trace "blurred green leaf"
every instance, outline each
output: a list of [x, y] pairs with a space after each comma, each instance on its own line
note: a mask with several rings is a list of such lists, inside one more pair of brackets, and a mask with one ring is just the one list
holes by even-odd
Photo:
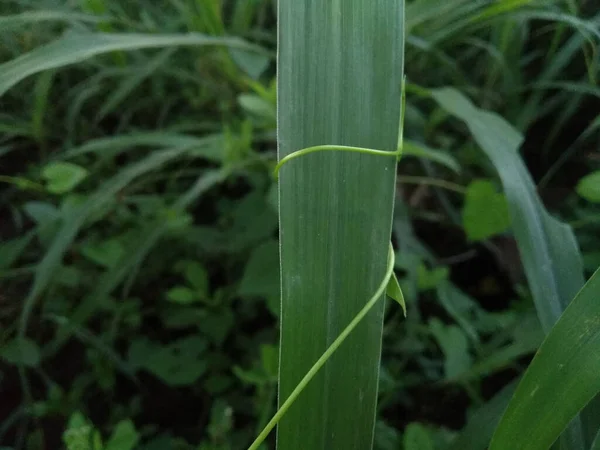
[[215, 401], [211, 411], [211, 417], [210, 422], [207, 428], [209, 434], [215, 442], [223, 442], [226, 435], [231, 432], [233, 425], [233, 408], [223, 400], [220, 399]]
[[230, 49], [230, 53], [234, 62], [249, 76], [254, 79], [258, 79], [268, 67], [271, 61], [271, 59], [266, 55], [238, 49]]
[[437, 295], [440, 302], [450, 316], [457, 322], [472, 341], [477, 343], [480, 341], [478, 332], [474, 323], [476, 319], [477, 310], [479, 309], [477, 302], [448, 281], [444, 281], [439, 284], [437, 288]]
[[461, 329], [454, 325], [445, 325], [438, 318], [434, 318], [429, 321], [429, 327], [438, 344], [442, 350], [445, 358], [444, 365], [444, 373], [446, 378], [450, 379], [468, 370], [472, 364], [472, 358], [469, 352], [469, 347], [467, 338]]
[[168, 60], [173, 54], [175, 49], [167, 48], [160, 52], [143, 65], [132, 70], [130, 75], [123, 80], [116, 89], [111, 92], [99, 109], [96, 116], [96, 121], [99, 122], [118, 107], [143, 81], [151, 77], [160, 67], [165, 65]]
[[268, 377], [263, 371], [256, 368], [248, 370], [242, 368], [238, 366], [234, 366], [232, 370], [235, 376], [244, 383], [251, 385], [260, 386], [269, 383]]
[[518, 359], [531, 354], [538, 349], [544, 338], [544, 334], [536, 316], [528, 315], [519, 316], [512, 332], [513, 338], [512, 342], [500, 347], [496, 348], [489, 354], [480, 358], [465, 372], [456, 375], [451, 381], [460, 382], [473, 380], [488, 376], [499, 370], [508, 368], [517, 363]]
[[460, 173], [460, 166], [458, 162], [455, 158], [443, 151], [430, 148], [418, 142], [405, 140], [403, 144], [403, 156], [414, 156], [430, 160], [446, 167], [456, 173]]
[[0, 357], [12, 364], [22, 364], [28, 367], [34, 367], [39, 365], [41, 357], [40, 349], [37, 343], [27, 338], [15, 338], [3, 346], [0, 350]]
[[133, 450], [136, 446], [140, 438], [135, 426], [131, 420], [121, 420], [116, 426], [110, 437], [102, 450]]
[[62, 439], [66, 446], [66, 450], [103, 450], [102, 440], [100, 434], [79, 411], [77, 411], [70, 416], [67, 428], [62, 435]]
[[47, 251], [37, 265], [33, 284], [24, 302], [20, 319], [21, 324], [20, 333], [25, 333], [29, 318], [35, 304], [52, 279], [53, 274], [61, 264], [62, 258], [85, 223], [93, 213], [114, 200], [114, 196], [122, 189], [139, 176], [159, 167], [167, 162], [184, 154], [187, 148], [175, 148], [153, 152], [148, 156], [122, 169], [115, 175], [107, 180], [91, 195], [68, 215], [64, 216], [61, 226]]
[[399, 450], [401, 441], [398, 430], [390, 425], [386, 424], [383, 420], [377, 420], [375, 427], [375, 433], [374, 448], [377, 450]]
[[500, 420], [516, 388], [516, 382], [512, 382], [506, 386], [491, 399], [481, 406], [470, 412], [468, 420], [466, 425], [457, 437], [448, 448], [448, 450], [486, 450], [496, 427]]
[[[126, 252], [117, 265], [104, 273], [97, 282], [95, 287], [77, 306], [71, 315], [73, 322], [77, 324], [84, 324], [94, 313], [102, 302], [123, 280], [133, 270], [141, 264], [151, 250], [157, 243], [169, 230], [169, 225], [160, 216], [144, 226], [133, 241], [126, 248]], [[204, 193], [225, 179], [226, 173], [218, 170], [207, 172], [201, 177], [173, 203], [172, 207], [177, 210], [184, 210]], [[69, 333], [60, 333], [52, 344], [54, 352], [66, 342]], [[176, 151], [175, 155], [168, 152], [169, 156], [176, 156], [182, 154]], [[144, 168], [147, 161], [141, 163]]]
[[32, 240], [35, 235], [33, 232], [29, 232], [21, 236], [1, 243], [0, 244], [0, 270], [7, 269], [13, 265], [23, 253]]
[[243, 296], [256, 296], [268, 299], [273, 298], [279, 298], [280, 287], [279, 280], [279, 244], [275, 241], [267, 241], [256, 248], [252, 253], [245, 267], [243, 276], [238, 289], [238, 293]]
[[82, 247], [81, 251], [82, 255], [89, 259], [91, 261], [106, 268], [110, 268], [115, 266], [123, 255], [125, 250], [119, 239], [108, 239], [95, 243], [91, 243]]
[[54, 222], [60, 218], [61, 213], [54, 204], [47, 202], [34, 201], [30, 201], [23, 205], [23, 209], [28, 216], [38, 224], [42, 225]]
[[500, 176], [508, 203], [512, 226], [519, 248], [520, 254], [539, 317], [547, 333], [583, 284], [583, 273], [581, 256], [573, 233], [570, 227], [551, 216], [544, 207], [537, 194], [535, 185], [518, 151], [523, 139], [522, 135], [501, 117], [491, 112], [478, 108], [465, 96], [455, 89], [446, 88], [433, 90], [431, 94], [441, 107], [465, 122], [477, 143], [492, 162]]
[[261, 359], [262, 366], [267, 374], [275, 379], [276, 379], [278, 372], [278, 362], [279, 358], [278, 347], [271, 345], [261, 345], [260, 349]]
[[239, 103], [242, 108], [249, 113], [261, 118], [269, 121], [274, 125], [276, 118], [276, 107], [257, 95], [253, 94], [241, 94], [238, 98]]
[[403, 440], [404, 450], [434, 450], [434, 444], [426, 428], [420, 424], [415, 422], [408, 424], [405, 430]]
[[46, 182], [46, 187], [49, 192], [56, 194], [63, 194], [72, 190], [82, 181], [87, 177], [88, 173], [86, 169], [74, 164], [66, 162], [54, 162], [45, 166], [41, 173]]
[[579, 195], [588, 201], [596, 203], [600, 203], [600, 171], [596, 171], [587, 175], [580, 180], [579, 181], [576, 187], [576, 190]]
[[4, 31], [9, 31], [14, 28], [18, 28], [29, 24], [48, 21], [71, 22], [80, 22], [78, 21], [94, 23], [103, 19], [94, 15], [77, 13], [64, 10], [43, 10], [41, 9], [22, 12], [18, 14], [0, 16], [0, 28]]
[[489, 180], [475, 180], [469, 184], [465, 198], [465, 203], [463, 209], [463, 225], [466, 233], [469, 240], [476, 241], [483, 240], [507, 230], [510, 226], [510, 218], [508, 210], [508, 204], [504, 195], [496, 192], [494, 185]]
[[600, 431], [599, 429], [598, 433], [594, 439], [591, 446], [589, 450], [600, 450]]
[[[547, 334], [583, 284], [583, 262], [575, 236], [571, 228], [553, 217], [548, 213], [538, 195], [536, 186], [518, 151], [524, 137], [512, 126], [497, 114], [478, 108], [465, 96], [455, 89], [446, 88], [433, 90], [431, 94], [443, 109], [465, 122], [476, 142], [492, 162], [500, 177], [509, 206], [512, 227], [519, 249], [519, 253], [542, 327]], [[576, 419], [566, 432], [564, 445], [583, 446], [585, 441], [596, 429], [587, 425], [594, 422], [594, 413], [584, 413], [582, 420]], [[600, 403], [595, 403], [594, 408], [600, 408]]]
[[50, 69], [62, 67], [81, 62], [98, 55], [115, 51], [119, 51], [177, 46], [224, 46], [243, 49], [264, 54], [268, 52], [256, 45], [250, 44], [241, 39], [233, 37], [228, 38], [213, 37], [197, 33], [177, 34], [100, 33], [83, 32], [70, 30], [59, 39], [26, 53], [11, 61], [0, 64], [0, 97], [13, 86], [28, 76]]
[[23, 209], [27, 215], [39, 225], [34, 230], [41, 244], [46, 247], [51, 243], [60, 226], [60, 220], [63, 214], [54, 204], [47, 202], [35, 201], [31, 201], [23, 204]]
[[177, 286], [167, 291], [166, 296], [168, 300], [174, 303], [185, 305], [191, 304], [200, 301], [200, 299], [196, 293], [191, 289], [187, 287], [183, 286]]
[[183, 329], [195, 326], [201, 323], [206, 318], [207, 314], [206, 310], [202, 309], [199, 307], [192, 307], [186, 304], [185, 304], [180, 307], [174, 307], [171, 304], [161, 315], [161, 320], [165, 327], [174, 329], [183, 328]]
[[207, 312], [200, 322], [197, 325], [199, 330], [209, 338], [211, 342], [219, 346], [223, 345], [226, 338], [231, 331], [235, 323], [235, 319], [232, 310], [225, 308], [223, 308], [216, 311]]
[[209, 293], [209, 283], [208, 274], [203, 266], [199, 263], [195, 261], [185, 261], [183, 271], [187, 281], [194, 289], [197, 295], [206, 298]]
[[89, 140], [81, 145], [67, 150], [60, 155], [63, 160], [88, 155], [93, 155], [99, 158], [114, 158], [122, 154], [127, 154], [140, 147], [146, 147], [152, 149], [179, 148], [187, 148], [189, 155], [215, 162], [220, 162], [223, 158], [223, 136], [220, 132], [199, 137], [194, 135], [167, 131], [139, 131], [115, 136], [107, 136]]
[[180, 386], [192, 384], [206, 372], [208, 362], [202, 357], [208, 345], [206, 340], [199, 336], [192, 335], [175, 341], [168, 345], [164, 346], [155, 343], [145, 338], [138, 338], [133, 341], [129, 349], [128, 357], [131, 367], [146, 370], [156, 376], [164, 382], [172, 386]]
[[420, 263], [417, 270], [418, 284], [419, 290], [425, 291], [437, 288], [442, 282], [448, 278], [449, 274], [449, 269], [446, 267], [440, 267], [434, 268], [430, 270], [422, 263]]

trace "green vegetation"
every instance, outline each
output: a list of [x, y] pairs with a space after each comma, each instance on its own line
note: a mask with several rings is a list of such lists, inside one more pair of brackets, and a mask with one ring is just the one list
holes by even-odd
[[[0, 449], [223, 450], [247, 448], [276, 412], [279, 383], [280, 404], [371, 297], [373, 307], [301, 393], [279, 424], [279, 448], [349, 448], [387, 450], [549, 448], [565, 450], [600, 449], [598, 390], [599, 281], [600, 251], [599, 64], [600, 14], [593, 0], [441, 0], [305, 2], [264, 0], [164, 0], [133, 2], [110, 0], [4, 0], [0, 12]], [[273, 177], [277, 159], [306, 147], [328, 145], [370, 148], [395, 154], [400, 114], [404, 116], [403, 156], [395, 173], [396, 158], [346, 151], [319, 151], [292, 159]], [[406, 299], [407, 315], [395, 304], [378, 301], [389, 261]], [[402, 73], [406, 73], [406, 107], [400, 107]], [[274, 448], [274, 432], [261, 448]], [[394, 253], [387, 258], [391, 234]], [[355, 433], [340, 437], [337, 428]]]

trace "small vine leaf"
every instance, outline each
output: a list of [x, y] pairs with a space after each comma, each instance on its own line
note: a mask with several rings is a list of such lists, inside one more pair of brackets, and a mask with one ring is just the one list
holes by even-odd
[[399, 283], [395, 273], [393, 273], [389, 280], [386, 290], [386, 294], [400, 305], [403, 311], [405, 318], [407, 313], [406, 306], [403, 294]]

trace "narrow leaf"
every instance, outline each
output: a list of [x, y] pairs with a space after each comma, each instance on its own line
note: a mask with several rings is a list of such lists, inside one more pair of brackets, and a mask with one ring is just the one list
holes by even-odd
[[[73, 324], [81, 326], [90, 318], [99, 307], [101, 300], [108, 296], [126, 277], [140, 265], [160, 239], [169, 229], [169, 224], [163, 219], [158, 219], [149, 223], [142, 228], [137, 239], [128, 246], [125, 252], [118, 262], [107, 271], [98, 279], [94, 289], [81, 300], [72, 313], [70, 319]], [[214, 186], [226, 179], [226, 172], [214, 170], [206, 172], [197, 182], [174, 202], [173, 209], [186, 209], [196, 200]], [[71, 332], [68, 328], [60, 332], [50, 346], [48, 353], [53, 354], [61, 348], [63, 344], [67, 342]], [[35, 296], [38, 292], [30, 293], [30, 301], [35, 301]]]
[[[465, 122], [477, 143], [492, 162], [499, 174], [508, 202], [514, 234], [518, 245], [521, 259], [542, 327], [547, 334], [583, 284], [583, 265], [577, 242], [571, 228], [550, 215], [544, 207], [537, 193], [536, 187], [518, 151], [524, 137], [513, 127], [498, 115], [477, 107], [466, 97], [456, 90], [447, 88], [434, 90], [431, 95], [446, 110]], [[582, 421], [575, 421], [564, 437], [565, 445], [583, 446], [584, 439], [591, 439], [591, 433], [596, 433], [595, 429], [589, 429], [589, 414], [584, 412]], [[581, 422], [586, 426], [582, 433]]]
[[130, 33], [93, 33], [69, 31], [60, 38], [46, 45], [37, 48], [12, 60], [0, 65], [0, 96], [13, 86], [28, 76], [50, 69], [62, 67], [81, 62], [98, 55], [115, 51], [119, 51], [177, 46], [224, 46], [262, 53], [266, 51], [258, 46], [250, 44], [239, 38], [212, 37], [197, 33], [177, 34], [163, 34], [159, 35]]
[[20, 333], [24, 336], [28, 323], [29, 317], [37, 301], [50, 282], [55, 271], [61, 266], [62, 258], [90, 215], [114, 199], [115, 195], [137, 177], [159, 167], [167, 162], [180, 156], [186, 152], [187, 148], [178, 148], [154, 152], [149, 156], [136, 163], [130, 165], [112, 178], [108, 180], [68, 217], [64, 217], [62, 225], [48, 250], [37, 266], [33, 283], [24, 303], [21, 315]]
[[598, 300], [600, 296], [600, 268], [589, 280], [547, 336], [522, 379], [492, 439], [490, 450], [544, 450], [548, 449], [578, 412], [595, 396], [600, 392], [600, 306]]
[[456, 159], [450, 155], [440, 150], [432, 149], [419, 143], [412, 141], [403, 141], [403, 156], [414, 156], [430, 160], [448, 168], [456, 173], [460, 173], [460, 166]]
[[88, 22], [92, 23], [101, 21], [103, 19], [99, 16], [57, 10], [34, 10], [12, 15], [6, 15], [0, 16], [0, 28], [4, 32], [27, 25], [36, 23], [49, 21], [68, 22]]
[[548, 332], [571, 300], [583, 284], [583, 272], [581, 258], [576, 240], [570, 227], [552, 217], [545, 209], [537, 194], [535, 185], [518, 151], [523, 139], [522, 135], [508, 123], [496, 114], [476, 107], [463, 95], [455, 89], [446, 88], [432, 91], [432, 96], [444, 109], [464, 121], [478, 144], [494, 165], [500, 176], [508, 203], [514, 234], [516, 238], [527, 278], [532, 291], [537, 311], [545, 331]]

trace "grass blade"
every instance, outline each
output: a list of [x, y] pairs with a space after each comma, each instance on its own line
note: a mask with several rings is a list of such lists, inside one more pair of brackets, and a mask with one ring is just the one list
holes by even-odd
[[[282, 296], [279, 402], [283, 403], [303, 376], [364, 305], [381, 280], [384, 273], [391, 227], [395, 174], [395, 159], [348, 152], [321, 152], [300, 157], [282, 168], [279, 182]], [[280, 159], [302, 148], [325, 144], [359, 146], [391, 151], [396, 149], [403, 52], [403, 2], [392, 0], [367, 0], [302, 2], [288, 0], [279, 2], [278, 113]], [[278, 448], [282, 450], [303, 449], [367, 449], [372, 447], [381, 342], [383, 305], [376, 305], [315, 377], [281, 421], [278, 430]]]
[[[553, 217], [547, 212], [538, 196], [534, 182], [518, 152], [523, 139], [522, 135], [498, 115], [478, 108], [466, 97], [456, 90], [447, 88], [432, 91], [432, 96], [443, 108], [466, 123], [475, 140], [491, 161], [498, 172], [508, 201], [513, 231], [519, 248], [520, 255], [533, 297], [539, 319], [546, 334], [550, 331], [566, 307], [584, 283], [582, 260], [576, 240], [571, 228]], [[581, 430], [581, 423], [578, 419], [569, 429], [564, 438], [566, 445], [571, 445], [567, 441], [581, 445], [585, 438]], [[585, 430], [585, 435], [589, 436], [592, 430]]]
[[583, 271], [581, 258], [575, 238], [570, 227], [549, 215], [538, 196], [532, 179], [518, 152], [523, 136], [509, 124], [496, 114], [477, 108], [464, 95], [453, 89], [439, 89], [432, 92], [433, 98], [446, 110], [466, 123], [475, 140], [497, 169], [500, 176], [509, 205], [513, 228], [528, 281], [532, 291], [538, 314], [544, 330], [548, 332], [583, 284]]
[[164, 164], [185, 154], [189, 149], [184, 147], [157, 151], [136, 163], [132, 164], [107, 181], [93, 194], [69, 217], [64, 218], [61, 228], [56, 235], [51, 245], [37, 267], [33, 284], [24, 302], [20, 320], [20, 335], [25, 336], [30, 315], [37, 301], [51, 281], [53, 274], [61, 265], [63, 256], [89, 216], [112, 200], [117, 193], [137, 177], [159, 167]]
[[403, 144], [403, 156], [414, 156], [430, 160], [446, 167], [458, 174], [461, 170], [459, 163], [454, 157], [440, 150], [430, 148], [420, 143], [412, 141], [407, 141], [405, 140]]
[[17, 83], [29, 76], [42, 71], [66, 66], [84, 61], [95, 56], [115, 51], [119, 51], [178, 46], [224, 46], [262, 53], [267, 53], [264, 49], [238, 38], [212, 37], [197, 33], [156, 35], [135, 33], [93, 33], [69, 31], [57, 40], [26, 53], [13, 60], [0, 64], [0, 96]]
[[150, 78], [158, 69], [166, 63], [175, 50], [174, 48], [168, 48], [163, 50], [144, 64], [132, 70], [132, 74], [124, 79], [120, 84], [118, 88], [111, 93], [102, 105], [96, 116], [96, 122], [99, 122], [112, 112], [139, 86], [146, 80]]
[[87, 22], [92, 23], [99, 22], [104, 19], [98, 16], [67, 11], [39, 10], [33, 10], [17, 14], [0, 16], [0, 29], [3, 31], [7, 31], [27, 25], [34, 24], [41, 22], [51, 21], [66, 22]]
[[[139, 233], [139, 238], [132, 242], [118, 264], [116, 264], [99, 278], [94, 290], [85, 296], [70, 315], [70, 322], [76, 326], [83, 326], [97, 310], [98, 306], [104, 298], [109, 296], [124, 279], [129, 274], [144, 261], [148, 254], [169, 229], [169, 224], [162, 218], [146, 225]], [[171, 207], [175, 210], [184, 210], [211, 188], [220, 183], [226, 178], [229, 172], [222, 170], [214, 170], [204, 173], [190, 189], [182, 195]], [[69, 328], [62, 328], [50, 346], [49, 355], [55, 354], [69, 338], [73, 330]]]
[[516, 388], [516, 383], [514, 382], [505, 387], [490, 400], [474, 412], [464, 428], [456, 439], [453, 441], [447, 450], [484, 450], [487, 448], [494, 431]]
[[595, 396], [600, 392], [600, 307], [598, 300], [600, 294], [600, 269], [590, 279], [569, 306], [544, 341], [522, 379], [492, 439], [490, 450], [503, 450], [509, 448], [516, 450], [544, 450], [548, 449], [578, 412]]

